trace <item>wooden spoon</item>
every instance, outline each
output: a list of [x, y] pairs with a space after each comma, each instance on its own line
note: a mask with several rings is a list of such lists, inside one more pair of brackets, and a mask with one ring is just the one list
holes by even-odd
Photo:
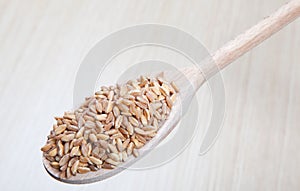
[[[187, 100], [191, 100], [195, 93], [206, 80], [244, 54], [256, 46], [288, 24], [300, 16], [300, 0], [292, 0], [274, 13], [228, 43], [213, 54], [212, 59], [214, 60], [205, 62], [201, 69], [195, 67], [182, 69], [182, 73], [174, 73], [168, 74], [168, 77], [177, 83], [180, 89], [180, 98], [173, 107], [168, 119], [159, 130], [156, 136], [143, 147], [139, 149], [140, 155], [137, 159], [132, 156], [124, 163], [115, 169], [109, 170], [102, 169], [98, 171], [85, 174], [78, 174], [68, 179], [60, 179], [58, 170], [51, 167], [50, 162], [43, 157], [43, 163], [45, 168], [50, 175], [56, 179], [63, 182], [75, 184], [82, 184], [100, 181], [115, 175], [130, 166], [144, 156], [160, 143], [175, 127], [180, 120], [181, 116], [181, 112], [179, 112], [183, 103]], [[193, 93], [188, 89], [192, 87], [194, 89]]]

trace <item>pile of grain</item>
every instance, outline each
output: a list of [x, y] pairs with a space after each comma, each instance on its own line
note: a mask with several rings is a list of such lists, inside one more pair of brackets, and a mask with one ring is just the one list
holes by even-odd
[[65, 112], [63, 117], [56, 117], [56, 123], [51, 131], [46, 144], [41, 149], [45, 158], [50, 161], [51, 166], [59, 170], [61, 178], [69, 178], [77, 173], [85, 173], [102, 169], [112, 169], [121, 163], [126, 161], [131, 154], [138, 158], [138, 150], [154, 137], [162, 123], [166, 120], [175, 101], [178, 90], [177, 86], [173, 82], [169, 83], [160, 77], [152, 78], [142, 76], [138, 79], [133, 81], [129, 81], [125, 84], [121, 85], [107, 87], [103, 87], [91, 97], [87, 98], [80, 108], [72, 112]]

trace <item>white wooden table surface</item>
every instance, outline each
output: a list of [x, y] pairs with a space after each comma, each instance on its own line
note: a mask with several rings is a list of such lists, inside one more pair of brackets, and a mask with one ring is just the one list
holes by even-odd
[[[115, 177], [102, 182], [86, 185], [67, 185], [50, 178], [42, 166], [40, 149], [53, 122], [52, 117], [72, 107], [72, 98], [75, 75], [83, 58], [94, 44], [112, 32], [128, 26], [145, 23], [157, 23], [170, 25], [190, 33], [200, 41], [212, 52], [229, 40], [281, 6], [286, 0], [209, 0], [195, 0], [179, 1], [163, 0], [147, 1], [57, 0], [0, 0], [0, 136], [0, 167], [1, 171], [0, 180], [1, 190], [124, 190], [265, 190], [300, 190], [300, 63], [300, 19], [293, 23], [237, 61], [223, 72], [226, 95], [226, 116], [221, 134], [213, 148], [204, 156], [198, 157], [199, 141], [205, 131], [201, 128], [190, 145], [181, 155], [171, 162], [161, 167], [145, 171], [126, 171]], [[200, 123], [205, 127], [207, 112], [211, 106], [209, 88], [203, 87], [198, 94]]]

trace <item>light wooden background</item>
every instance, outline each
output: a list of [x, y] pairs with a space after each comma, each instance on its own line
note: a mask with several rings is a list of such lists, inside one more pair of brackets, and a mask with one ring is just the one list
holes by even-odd
[[[143, 0], [128, 1], [70, 0], [0, 0], [0, 138], [1, 142], [0, 147], [0, 178], [1, 190], [129, 190], [250, 190], [300, 190], [300, 115], [300, 19], [284, 29], [260, 46], [241, 58], [223, 72], [226, 95], [226, 116], [221, 134], [213, 148], [204, 156], [198, 157], [199, 144], [204, 131], [200, 129], [189, 147], [176, 159], [164, 166], [146, 171], [126, 171], [119, 175], [106, 181], [89, 185], [77, 186], [60, 183], [49, 177], [42, 166], [40, 149], [53, 122], [52, 116], [61, 114], [64, 110], [72, 108], [72, 93], [76, 72], [83, 58], [94, 44], [112, 32], [127, 26], [144, 23], [155, 23], [166, 24], [177, 27], [195, 36], [212, 52], [283, 4], [286, 0], [190, 0], [182, 1], [160, 0], [149, 1]], [[205, 87], [198, 92], [200, 124], [205, 127], [207, 112], [211, 106], [209, 88]]]

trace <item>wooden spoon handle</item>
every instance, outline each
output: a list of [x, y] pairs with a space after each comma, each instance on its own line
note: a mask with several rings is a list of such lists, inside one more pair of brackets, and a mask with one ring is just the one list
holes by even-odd
[[215, 63], [205, 67], [205, 74], [207, 78], [211, 77], [213, 75], [218, 71], [215, 65], [217, 65], [219, 70], [223, 69], [235, 60], [268, 38], [288, 24], [300, 16], [300, 0], [293, 0], [283, 6], [274, 13], [260, 22], [256, 25], [249, 29], [245, 32], [226, 44], [214, 53], [212, 56]]

